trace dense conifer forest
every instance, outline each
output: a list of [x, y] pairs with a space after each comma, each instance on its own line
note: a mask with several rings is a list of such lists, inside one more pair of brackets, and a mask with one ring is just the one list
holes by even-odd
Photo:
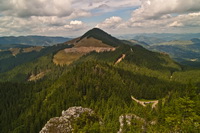
[[[98, 118], [102, 120], [103, 124], [92, 122], [84, 122], [87, 116], [79, 119], [74, 125], [75, 132], [96, 133], [116, 133], [119, 129], [120, 125], [119, 120], [119, 116], [123, 114], [133, 114], [144, 119], [144, 123], [138, 120], [134, 120], [131, 125], [124, 125], [123, 131], [126, 133], [142, 132], [151, 133], [173, 133], [177, 132], [192, 133], [198, 133], [200, 129], [200, 82], [199, 78], [200, 70], [186, 67], [179, 64], [170, 59], [168, 55], [149, 51], [138, 45], [130, 46], [122, 43], [116, 46], [117, 50], [98, 53], [99, 52], [92, 52], [83, 56], [69, 65], [60, 66], [53, 63], [53, 55], [60, 50], [65, 48], [69, 48], [72, 46], [62, 44], [45, 48], [45, 49], [37, 53], [30, 53], [23, 58], [19, 57], [8, 57], [5, 52], [0, 59], [1, 67], [0, 72], [0, 133], [35, 133], [39, 132], [48, 120], [53, 117], [60, 116], [61, 112], [73, 106], [80, 106], [93, 109], [96, 113]], [[155, 108], [152, 108], [150, 103], [145, 107], [134, 101], [131, 96], [137, 99], [146, 101], [151, 100], [159, 100]], [[41, 79], [33, 81], [28, 81], [29, 75], [36, 75], [42, 72], [46, 73]], [[109, 37], [108, 35], [103, 35], [107, 37], [108, 44], [121, 41]], [[126, 55], [124, 59], [119, 63], [115, 64], [122, 54]], [[88, 37], [92, 33], [87, 33], [82, 37]], [[97, 34], [106, 34], [101, 32]], [[93, 34], [99, 38], [99, 35]], [[7, 60], [7, 63], [2, 63]]]

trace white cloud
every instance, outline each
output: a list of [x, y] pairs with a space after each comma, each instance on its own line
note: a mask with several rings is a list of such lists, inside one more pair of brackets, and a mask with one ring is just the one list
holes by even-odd
[[171, 27], [178, 27], [185, 26], [183, 24], [177, 21], [175, 21], [173, 22], [167, 26]]
[[0, 6], [0, 11], [5, 15], [22, 17], [39, 16], [58, 16], [62, 17], [65, 16], [69, 16], [72, 12], [71, 4], [71, 0], [5, 0], [0, 0], [1, 5]]
[[73, 21], [72, 21], [68, 24], [67, 24], [63, 26], [67, 29], [77, 30], [85, 28], [85, 26], [83, 22], [81, 21], [75, 20]]
[[50, 17], [39, 17], [33, 16], [29, 18], [19, 18], [8, 16], [4, 16], [6, 17], [1, 17], [0, 22], [0, 33], [1, 37], [3, 35], [28, 35], [26, 34], [33, 35], [55, 35], [53, 36], [72, 34], [72, 30], [73, 31], [81, 30], [86, 27], [86, 23], [85, 25], [82, 21], [76, 21], [78, 20], [71, 21], [65, 20], [62, 18], [54, 16]]
[[189, 0], [185, 1], [181, 0], [166, 0], [168, 1], [160, 0], [142, 0], [142, 3], [140, 8], [134, 11], [133, 10], [132, 17], [132, 21], [140, 21], [146, 19], [155, 19], [153, 20], [159, 19], [163, 16], [168, 14], [179, 13], [187, 13], [196, 11], [200, 11], [200, 4], [196, 4], [200, 1], [198, 0]]
[[[200, 7], [199, 0], [130, 0], [0, 0], [0, 35], [24, 35], [29, 34], [52, 35], [57, 35], [76, 34], [87, 29], [91, 28], [95, 26], [101, 28], [114, 32], [127, 33], [129, 30], [129, 33], [138, 32], [169, 32], [172, 30], [176, 31], [181, 29], [189, 31], [196, 31], [200, 30]], [[127, 13], [133, 8], [135, 8], [138, 7], [136, 10], [132, 11], [131, 17], [128, 21], [122, 20], [121, 15], [115, 16], [119, 11], [123, 11]], [[101, 20], [103, 15], [110, 16], [102, 22], [98, 22], [101, 17]], [[124, 18], [128, 19], [126, 15]], [[86, 19], [87, 16], [89, 20]], [[95, 19], [91, 17], [95, 17]]]
[[108, 18], [104, 21], [101, 23], [97, 25], [96, 26], [96, 27], [101, 28], [109, 28], [107, 29], [112, 28], [116, 28], [121, 24], [122, 20], [122, 18], [115, 16]]
[[192, 13], [180, 15], [174, 18], [174, 20], [178, 20], [179, 22], [183, 23], [184, 26], [191, 27], [196, 27], [196, 28], [200, 27], [200, 12], [195, 12], [197, 13]]
[[192, 31], [192, 27], [196, 27], [200, 26], [200, 11], [200, 4], [197, 4], [199, 0], [189, 0], [185, 1], [181, 0], [166, 0], [168, 1], [160, 0], [141, 0], [141, 4], [140, 8], [137, 9], [132, 12], [132, 16], [128, 22], [127, 25], [131, 28], [138, 27], [145, 28], [149, 28], [154, 32], [158, 32], [163, 31], [160, 29], [164, 29], [168, 28], [168, 31], [173, 28], [173, 30], [176, 28], [186, 28], [190, 27]]
[[196, 17], [196, 16], [200, 17], [200, 12], [197, 12], [193, 13], [189, 13], [188, 15], [192, 17]]
[[122, 7], [132, 7], [140, 5], [140, 0], [133, 0], [135, 1], [131, 0], [73, 0], [72, 5], [74, 7], [79, 7], [86, 10], [93, 10], [91, 9], [106, 7], [106, 8], [109, 7], [113, 7], [117, 8]]
[[93, 15], [88, 11], [81, 9], [75, 9], [71, 14], [70, 16], [66, 17], [66, 19], [73, 19], [83, 17], [89, 17]]
[[71, 21], [70, 24], [71, 25], [82, 25], [84, 23], [81, 21], [73, 20], [75, 21]]

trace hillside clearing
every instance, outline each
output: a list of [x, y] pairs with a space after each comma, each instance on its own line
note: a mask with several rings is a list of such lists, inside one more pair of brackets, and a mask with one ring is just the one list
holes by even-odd
[[57, 54], [54, 55], [53, 62], [57, 65], [61, 65], [61, 66], [65, 65], [69, 65], [70, 64], [74, 61], [78, 59], [83, 55], [85, 54], [83, 53], [76, 53], [74, 52], [68, 53], [64, 50], [59, 51]]
[[57, 65], [62, 65], [60, 66], [67, 65], [68, 65], [77, 60], [82, 56], [93, 51], [100, 53], [99, 52], [113, 51], [116, 49], [112, 47], [74, 47], [72, 48], [68, 48], [60, 51], [56, 54], [54, 55], [53, 62]]
[[49, 70], [47, 71], [41, 72], [37, 74], [32, 74], [28, 79], [28, 81], [36, 81], [44, 77], [47, 72], [49, 72]]

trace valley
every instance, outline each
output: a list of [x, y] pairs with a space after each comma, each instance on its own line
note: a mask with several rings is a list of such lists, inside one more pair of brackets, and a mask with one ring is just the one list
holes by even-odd
[[[145, 45], [141, 42], [135, 40], [131, 41], [120, 40], [112, 36], [99, 28], [93, 28], [80, 37], [50, 46], [40, 46], [16, 47], [11, 50], [7, 49], [0, 51], [0, 133], [53, 133], [58, 131], [66, 133], [70, 132], [81, 133], [132, 133], [136, 132], [153, 133], [180, 133], [178, 132], [198, 133], [200, 128], [200, 81], [199, 77], [200, 71], [199, 67], [188, 67], [171, 59], [171, 54], [164, 50], [157, 52], [160, 47], [174, 47], [179, 48], [179, 46], [192, 49], [196, 48], [197, 44], [194, 40], [184, 42], [184, 46], [175, 41], [168, 42], [162, 42], [158, 39], [156, 44], [151, 44]], [[179, 58], [179, 54], [175, 57]]]
[[190, 35], [184, 35], [173, 34], [175, 35], [167, 34], [158, 34], [157, 36], [153, 34], [137, 36], [134, 37], [134, 39], [128, 41], [131, 43], [132, 42], [136, 42], [140, 45], [150, 50], [158, 52], [162, 52], [170, 55], [171, 58], [183, 65], [195, 67], [199, 68], [199, 58], [200, 60], [199, 53], [200, 49], [199, 45], [200, 43], [198, 34]]

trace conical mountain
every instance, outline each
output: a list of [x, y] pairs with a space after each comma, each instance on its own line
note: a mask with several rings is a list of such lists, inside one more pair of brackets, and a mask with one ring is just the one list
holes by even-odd
[[120, 45], [121, 44], [123, 43], [118, 39], [114, 37], [102, 30], [98, 28], [94, 28], [90, 30], [84, 34], [81, 38], [82, 39], [86, 37], [88, 38], [92, 37], [96, 39], [100, 40], [104, 43], [109, 44], [107, 45], [113, 46], [115, 47]]
[[[135, 65], [139, 67], [144, 67], [149, 69], [158, 70], [169, 70], [172, 72], [181, 69], [179, 65], [174, 62], [168, 55], [161, 53], [153, 52], [146, 49], [141, 46], [137, 45], [132, 45], [125, 44], [120, 40], [114, 37], [100, 29], [96, 28], [93, 28], [80, 37], [62, 44], [53, 46], [47, 47], [42, 50], [38, 52], [34, 52], [26, 54], [26, 53], [20, 55], [16, 57], [11, 57], [0, 61], [1, 64], [0, 71], [6, 69], [7, 72], [0, 74], [0, 81], [5, 80], [3, 79], [10, 80], [24, 81], [33, 77], [40, 77], [36, 79], [43, 78], [43, 75], [50, 72], [46, 67], [52, 65], [52, 69], [55, 63], [56, 64], [61, 66], [66, 65], [70, 65], [76, 63], [81, 63], [87, 61], [91, 61], [93, 60], [105, 62], [113, 64], [123, 64], [126, 66]], [[74, 44], [72, 45], [64, 45], [66, 44]], [[51, 53], [52, 57], [49, 57]], [[37, 60], [34, 63], [33, 60]], [[14, 67], [18, 65], [20, 67]], [[51, 72], [53, 74], [55, 72]], [[21, 76], [19, 79], [19, 75]]]
[[64, 44], [72, 44], [78, 47], [82, 46], [86, 46], [87, 48], [87, 46], [102, 47], [110, 46], [112, 47], [116, 47], [123, 44], [123, 42], [107, 33], [104, 31], [98, 28], [94, 28], [88, 31], [83, 35], [80, 37], [67, 42]]

